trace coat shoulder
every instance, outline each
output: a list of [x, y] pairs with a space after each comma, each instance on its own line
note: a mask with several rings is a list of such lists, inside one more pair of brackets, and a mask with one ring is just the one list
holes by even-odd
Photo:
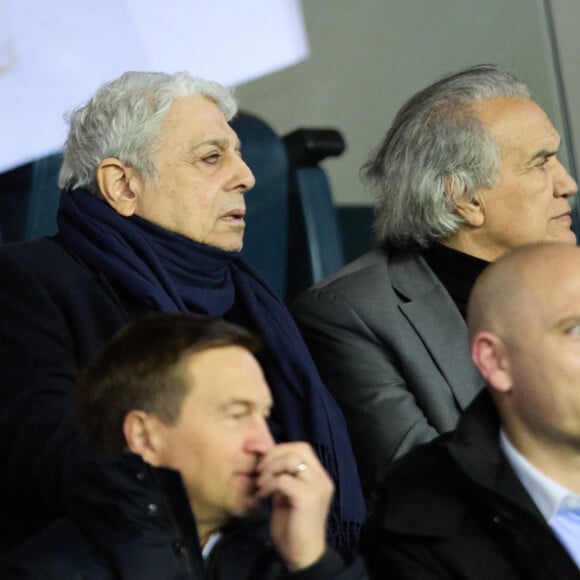
[[368, 525], [372, 527], [380, 527], [391, 532], [415, 534], [429, 536], [444, 536], [452, 534], [459, 526], [467, 508], [463, 490], [465, 486], [465, 480], [446, 448], [447, 436], [443, 435], [434, 441], [418, 446], [390, 466], [382, 483], [378, 486], [371, 506]]
[[49, 237], [29, 242], [23, 242], [13, 243], [0, 247], [0, 276], [4, 278], [12, 278], [17, 279], [19, 273], [23, 273], [27, 276], [32, 276], [48, 288], [61, 285], [60, 284], [66, 274], [66, 283], [70, 286], [71, 278], [80, 281], [84, 278], [94, 280], [94, 275], [61, 244], [56, 237]]
[[13, 580], [25, 578], [41, 578], [45, 580], [80, 580], [87, 578], [102, 580], [113, 579], [107, 570], [89, 549], [81, 529], [72, 520], [63, 518], [54, 522], [37, 534], [8, 553], [4, 554], [0, 560], [0, 566], [3, 580]]

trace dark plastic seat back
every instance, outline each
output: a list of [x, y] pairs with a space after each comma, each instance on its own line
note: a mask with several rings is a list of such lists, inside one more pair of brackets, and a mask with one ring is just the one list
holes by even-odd
[[50, 235], [56, 232], [56, 214], [60, 193], [58, 186], [58, 174], [62, 161], [62, 154], [54, 153], [17, 168], [5, 173], [0, 176], [0, 222], [3, 235], [2, 242], [6, 243], [16, 241], [31, 240], [46, 235]]
[[31, 240], [46, 235], [53, 235], [57, 230], [56, 218], [60, 196], [60, 190], [58, 186], [58, 175], [62, 162], [62, 153], [57, 153], [39, 159], [32, 164], [32, 172], [29, 204], [23, 232], [23, 240]]
[[240, 112], [231, 124], [240, 138], [244, 159], [253, 172], [256, 179], [256, 187], [246, 194], [247, 215], [245, 219], [247, 223], [242, 254], [247, 261], [268, 283], [281, 299], [285, 299], [287, 280], [287, 264], [289, 223], [288, 206], [288, 186], [289, 164], [283, 141], [264, 121], [251, 114]]
[[291, 227], [289, 244], [291, 256], [290, 263], [300, 260], [303, 266], [288, 283], [287, 298], [289, 302], [310, 286], [342, 267], [345, 263], [339, 217], [332, 194], [329, 181], [325, 171], [319, 164], [325, 157], [341, 155], [345, 148], [345, 143], [341, 134], [335, 129], [297, 129], [284, 138], [291, 162], [290, 173], [290, 183]]

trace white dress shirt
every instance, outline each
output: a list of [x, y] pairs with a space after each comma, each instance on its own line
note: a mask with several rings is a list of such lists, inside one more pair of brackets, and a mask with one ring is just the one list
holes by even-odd
[[504, 432], [500, 430], [500, 446], [515, 473], [543, 516], [554, 532], [564, 547], [580, 569], [580, 495], [575, 494], [544, 474], [531, 464], [510, 442]]

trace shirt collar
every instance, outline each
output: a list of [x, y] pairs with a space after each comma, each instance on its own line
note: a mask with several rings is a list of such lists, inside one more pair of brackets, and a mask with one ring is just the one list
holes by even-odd
[[500, 446], [512, 468], [547, 522], [550, 523], [558, 510], [578, 510], [580, 506], [580, 496], [576, 495], [541, 472], [528, 461], [511, 443], [502, 429], [500, 429], [499, 440]]
[[202, 552], [202, 557], [206, 562], [212, 550], [220, 539], [222, 535], [220, 531], [218, 531], [211, 534], [210, 535], [206, 543], [203, 547]]

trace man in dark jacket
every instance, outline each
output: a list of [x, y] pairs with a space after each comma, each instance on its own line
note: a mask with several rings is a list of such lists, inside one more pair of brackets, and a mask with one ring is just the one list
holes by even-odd
[[460, 580], [570, 580], [580, 578], [580, 388], [580, 248], [568, 245], [531, 245], [512, 251], [487, 268], [477, 280], [469, 302], [468, 313], [472, 357], [488, 386], [467, 409], [456, 431], [417, 448], [391, 467], [363, 532], [361, 548], [373, 577], [383, 578], [387, 571], [395, 578], [413, 580], [447, 579]]
[[86, 453], [79, 439], [72, 411], [73, 380], [79, 367], [90, 363], [99, 347], [126, 323], [150, 311], [189, 312], [222, 317], [252, 330], [263, 340], [264, 347], [258, 355], [276, 405], [269, 422], [277, 441], [307, 441], [312, 445], [336, 485], [329, 535], [334, 545], [353, 546], [365, 512], [356, 466], [342, 413], [320, 379], [310, 355], [286, 307], [240, 256], [245, 228], [245, 194], [254, 186], [254, 177], [242, 158], [238, 136], [228, 122], [236, 112], [236, 104], [229, 90], [216, 83], [181, 73], [129, 72], [101, 87], [86, 104], [72, 113], [59, 181], [63, 189], [57, 218], [59, 231], [56, 237], [0, 247], [0, 440], [0, 514], [0, 547], [23, 540], [56, 517], [66, 514], [77, 464]]
[[[98, 450], [78, 463], [68, 519], [61, 519], [13, 551], [2, 566], [2, 578], [111, 578], [173, 580], [184, 578], [264, 579], [294, 577], [298, 579], [366, 578], [361, 561], [348, 561], [326, 546], [326, 523], [334, 486], [310, 445], [303, 442], [275, 444], [267, 423], [273, 399], [255, 355], [260, 344], [257, 338], [240, 327], [221, 320], [182, 314], [154, 314], [144, 316], [118, 333], [79, 377], [76, 396], [79, 425], [88, 442]], [[260, 504], [268, 499], [272, 508], [260, 515]]]

